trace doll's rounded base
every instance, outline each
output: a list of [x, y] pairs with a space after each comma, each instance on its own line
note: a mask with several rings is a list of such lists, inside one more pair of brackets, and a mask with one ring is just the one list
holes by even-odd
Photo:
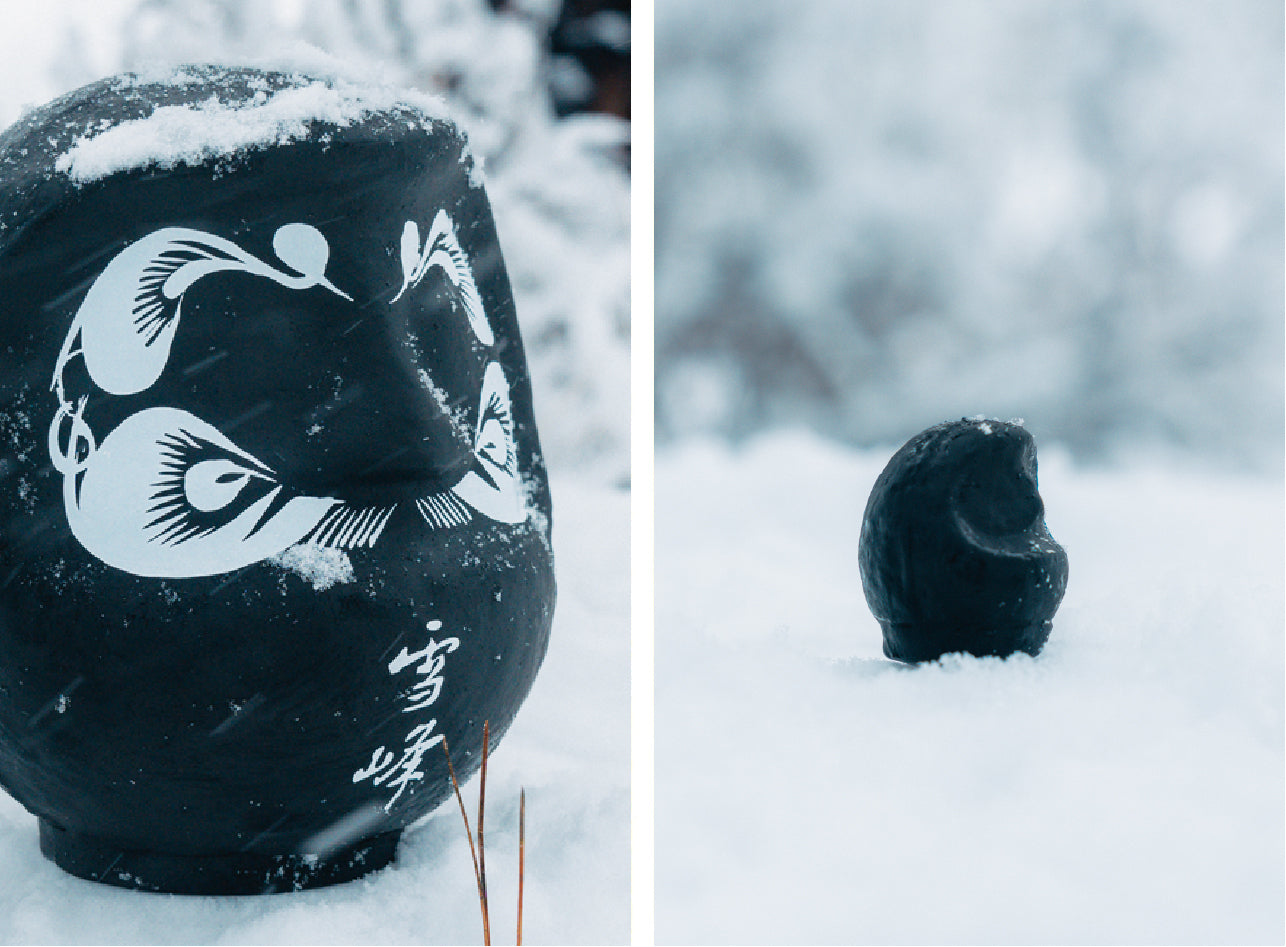
[[994, 629], [964, 629], [953, 626], [937, 628], [898, 622], [881, 621], [885, 657], [907, 663], [918, 663], [932, 661], [948, 653], [963, 652], [981, 657], [992, 656], [1004, 657], [1020, 652], [1035, 656], [1041, 652], [1052, 630], [1052, 621], [1037, 622], [1021, 627]]
[[143, 891], [197, 895], [254, 895], [298, 891], [351, 881], [388, 865], [394, 858], [401, 830], [376, 835], [325, 854], [272, 854], [245, 852], [208, 855], [186, 855], [127, 849], [92, 835], [67, 831], [43, 819], [39, 821], [41, 851], [47, 858], [72, 875], [92, 881]]

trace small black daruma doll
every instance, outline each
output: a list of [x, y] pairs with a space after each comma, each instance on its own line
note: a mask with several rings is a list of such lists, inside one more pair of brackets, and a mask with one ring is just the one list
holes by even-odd
[[202, 67], [149, 81], [129, 76], [98, 82], [27, 115], [0, 137], [0, 784], [39, 818], [42, 851], [73, 875], [140, 889], [194, 893], [261, 893], [341, 882], [390, 862], [401, 831], [451, 794], [445, 749], [461, 778], [478, 767], [485, 720], [495, 740], [510, 724], [545, 654], [554, 603], [549, 496], [514, 305], [481, 176], [459, 129], [422, 102], [302, 76]]
[[859, 547], [860, 570], [867, 602], [882, 628], [884, 655], [906, 663], [928, 661], [955, 651], [980, 656], [1006, 656], [1016, 652], [1038, 655], [1051, 632], [1051, 622], [1065, 591], [1068, 572], [1067, 554], [1048, 532], [1038, 488], [1035, 441], [1021, 425], [993, 420], [964, 420], [939, 424], [915, 436], [894, 455], [875, 483], [865, 511]]

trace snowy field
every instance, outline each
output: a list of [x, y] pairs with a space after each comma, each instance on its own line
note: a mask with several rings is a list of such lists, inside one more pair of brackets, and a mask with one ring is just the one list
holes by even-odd
[[913, 669], [882, 659], [880, 630], [865, 605], [857, 565], [861, 516], [872, 484], [897, 445], [857, 452], [805, 434], [762, 434], [740, 450], [701, 440], [661, 450], [656, 463], [656, 931], [658, 943], [1279, 944], [1283, 941], [1283, 493], [1280, 478], [1255, 479], [1151, 460], [1098, 469], [1078, 467], [1034, 430], [1040, 450], [1040, 483], [1051, 531], [1070, 554], [1069, 588], [1043, 656], [988, 659], [954, 656]]
[[[524, 942], [536, 944], [618, 944], [629, 939], [629, 493], [574, 478], [554, 479], [554, 535], [560, 594], [549, 652], [529, 698], [491, 760], [487, 782], [486, 857], [493, 943], [513, 943], [516, 899], [518, 802], [520, 786], [527, 792], [524, 911]], [[458, 807], [448, 803], [406, 833], [393, 866], [355, 882], [313, 891], [261, 897], [208, 898], [140, 893], [93, 883], [67, 875], [40, 856], [35, 819], [7, 795], [0, 794], [0, 944], [454, 944], [483, 943], [472, 864]], [[463, 786], [472, 825], [476, 822], [477, 778]]]

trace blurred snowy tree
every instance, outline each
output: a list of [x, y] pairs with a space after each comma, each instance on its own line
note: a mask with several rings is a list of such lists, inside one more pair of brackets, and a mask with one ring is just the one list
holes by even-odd
[[1062, 440], [1084, 457], [1153, 446], [1280, 469], [1283, 425], [1283, 18], [1280, 4], [1200, 0], [950, 3], [927, 0], [710, 0], [701, 4], [659, 0], [656, 38], [657, 424], [662, 436], [704, 431], [736, 436], [769, 424], [805, 423], [853, 443], [899, 442], [932, 422], [975, 413], [1025, 417], [1040, 435]]
[[551, 36], [552, 67], [550, 78], [556, 112], [561, 116], [580, 111], [598, 111], [630, 118], [630, 0], [565, 0]]

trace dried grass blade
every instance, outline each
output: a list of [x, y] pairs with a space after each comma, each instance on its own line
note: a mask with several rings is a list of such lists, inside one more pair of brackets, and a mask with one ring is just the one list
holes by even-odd
[[469, 845], [482, 912], [485, 944], [490, 944], [484, 884], [478, 856], [459, 785], [450, 756], [448, 744], [444, 736], [442, 743], [452, 786], [457, 799], [466, 830], [466, 835]]
[[484, 824], [486, 779], [489, 748], [489, 721], [484, 721], [481, 770], [479, 788], [479, 804], [477, 828], [479, 883], [482, 906], [484, 933], [484, 943], [490, 947], [490, 936], [489, 917], [485, 865]]
[[516, 947], [522, 947], [522, 928], [524, 877], [525, 845], [525, 788], [521, 788], [520, 793], [519, 834], [518, 898], [517, 912]]

